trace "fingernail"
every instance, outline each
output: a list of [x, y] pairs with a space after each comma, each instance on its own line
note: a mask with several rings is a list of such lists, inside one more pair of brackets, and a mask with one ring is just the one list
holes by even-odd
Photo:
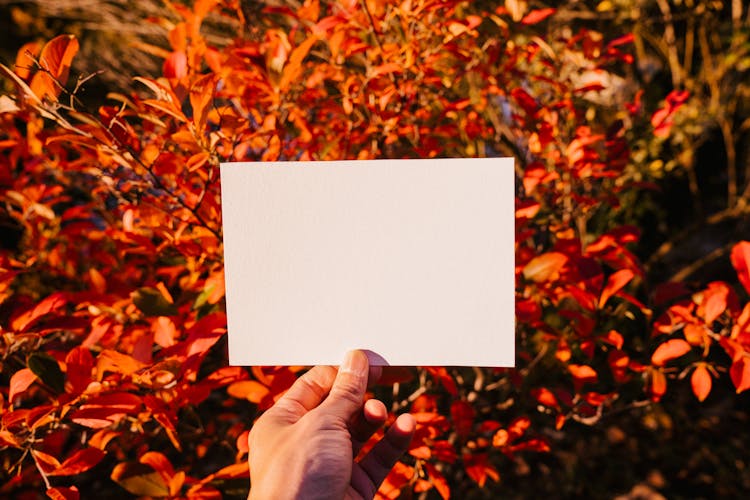
[[358, 350], [354, 350], [347, 353], [343, 362], [339, 369], [340, 372], [345, 372], [355, 374], [359, 376], [366, 376], [367, 374], [369, 365], [367, 357], [364, 352]]

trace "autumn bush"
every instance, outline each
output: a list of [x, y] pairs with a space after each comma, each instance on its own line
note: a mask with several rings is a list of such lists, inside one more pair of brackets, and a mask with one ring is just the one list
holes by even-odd
[[[657, 95], [632, 76], [653, 53], [643, 47], [645, 24], [604, 1], [594, 6], [611, 29], [586, 23], [592, 10], [557, 9], [536, 3], [443, 0], [270, 2], [251, 19], [236, 0], [196, 0], [150, 16], [165, 32], [164, 43], [138, 46], [163, 61], [159, 77], [133, 75], [132, 89], [95, 104], [79, 96], [89, 77], [69, 70], [82, 41], [68, 34], [21, 47], [14, 63], [1, 65], [6, 89], [0, 99], [0, 353], [0, 495], [16, 498], [85, 498], [110, 496], [232, 498], [247, 495], [246, 437], [253, 420], [292, 384], [302, 367], [228, 367], [218, 162], [237, 161], [513, 156], [516, 161], [516, 368], [391, 367], [375, 393], [387, 402], [393, 415], [411, 411], [418, 423], [417, 438], [380, 490], [382, 498], [479, 498], [543, 493], [560, 496], [623, 494], [639, 483], [688, 497], [695, 480], [687, 476], [704, 462], [680, 465], [680, 446], [701, 446], [727, 484], [713, 484], [709, 493], [733, 494], [750, 486], [743, 460], [733, 455], [745, 442], [697, 443], [688, 436], [708, 430], [727, 437], [726, 423], [748, 424], [744, 412], [737, 412], [750, 385], [750, 244], [734, 231], [717, 255], [732, 272], [721, 279], [655, 280], [653, 269], [670, 250], [657, 244], [671, 234], [657, 223], [670, 208], [651, 212], [670, 180], [688, 178], [694, 203], [700, 202], [693, 142], [717, 129], [731, 145], [728, 207], [717, 218], [738, 220], [745, 208], [736, 142], [743, 129], [735, 126], [748, 96], [735, 97], [735, 116], [721, 114], [723, 74], [708, 75], [705, 62], [723, 46], [706, 39], [701, 76], [716, 83], [705, 87], [686, 83], [683, 47], [665, 33], [664, 70], [682, 71]], [[684, 12], [735, 28], [736, 47], [747, 37], [746, 21], [698, 1]], [[208, 42], [201, 27], [207, 16], [234, 20], [225, 45]], [[641, 471], [625, 468], [640, 453], [673, 461]], [[580, 470], [595, 470], [596, 461], [611, 460], [621, 473], [581, 479]], [[703, 98], [715, 100], [716, 123], [695, 114]], [[659, 0], [652, 6], [674, 30], [675, 17]], [[691, 411], [695, 413], [704, 430], [691, 428]], [[696, 264], [677, 277], [695, 278]], [[663, 161], [669, 154], [681, 159], [678, 165]]]

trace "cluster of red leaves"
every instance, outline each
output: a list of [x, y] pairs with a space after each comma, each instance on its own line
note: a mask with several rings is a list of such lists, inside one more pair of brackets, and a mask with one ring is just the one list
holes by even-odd
[[[669, 379], [691, 373], [692, 391], [703, 401], [719, 368], [710, 348], [717, 345], [731, 357], [730, 374], [738, 392], [750, 387], [749, 312], [728, 284], [714, 283], [694, 295], [665, 285], [647, 306], [636, 296], [645, 273], [631, 250], [639, 231], [611, 223], [621, 192], [629, 189], [627, 123], [642, 118], [639, 104], [620, 103], [628, 119], [588, 116], [617, 68], [630, 63], [627, 36], [609, 41], [593, 30], [545, 36], [554, 9], [528, 10], [525, 2], [509, 2], [493, 10], [457, 1], [362, 2], [305, 0], [298, 8], [267, 6], [258, 25], [226, 47], [210, 47], [200, 31], [206, 15], [234, 15], [247, 23], [237, 1], [197, 0], [191, 7], [171, 2], [167, 48], [148, 48], [164, 59], [162, 78], [135, 78], [141, 92], [111, 96], [109, 103], [91, 111], [67, 82], [78, 42], [70, 35], [22, 48], [14, 68], [0, 67], [16, 93], [0, 96], [0, 221], [5, 232], [19, 236], [0, 251], [0, 350], [0, 451], [4, 466], [0, 495], [33, 496], [43, 484], [50, 498], [78, 498], [82, 488], [122, 488], [135, 496], [216, 498], [231, 489], [234, 480], [246, 481], [247, 431], [257, 411], [267, 408], [293, 383], [297, 367], [227, 367], [224, 349], [223, 278], [218, 161], [251, 160], [515, 155], [518, 167], [516, 257], [518, 369], [393, 369], [385, 375], [394, 412], [412, 411], [419, 426], [410, 451], [384, 483], [380, 496], [395, 499], [403, 492], [435, 490], [445, 499], [464, 477], [480, 487], [499, 478], [503, 464], [524, 452], [549, 450], [544, 428], [562, 429], [569, 419], [591, 424], [614, 405], [662, 397]], [[655, 135], [668, 133], [672, 115], [686, 96], [667, 98], [668, 111], [651, 117]], [[731, 256], [743, 286], [750, 291], [746, 242]], [[120, 486], [95, 486], [94, 473]]]

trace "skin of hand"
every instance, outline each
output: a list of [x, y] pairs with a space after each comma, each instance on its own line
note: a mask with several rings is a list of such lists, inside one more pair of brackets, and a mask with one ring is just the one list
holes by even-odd
[[383, 425], [388, 414], [383, 403], [374, 399], [364, 401], [368, 380], [372, 383], [380, 376], [381, 368], [369, 366], [368, 358], [363, 351], [350, 351], [340, 367], [316, 366], [300, 377], [284, 395], [256, 421], [249, 435], [249, 461], [251, 488], [248, 498], [252, 500], [271, 499], [372, 499], [380, 485], [396, 462], [409, 447], [416, 425], [412, 416], [408, 414], [400, 415], [381, 440], [359, 460], [355, 460], [362, 446], [376, 430]]

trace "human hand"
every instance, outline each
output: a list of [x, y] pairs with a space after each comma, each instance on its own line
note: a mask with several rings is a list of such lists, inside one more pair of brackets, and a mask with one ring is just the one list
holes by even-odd
[[338, 370], [332, 367], [316, 366], [299, 378], [283, 396], [256, 421], [249, 435], [249, 461], [251, 484], [249, 500], [268, 499], [371, 499], [399, 457], [407, 450], [416, 426], [413, 416], [406, 414], [399, 416], [380, 441], [359, 460], [355, 460], [362, 446], [387, 419], [387, 411], [383, 403], [374, 399], [364, 401], [369, 376], [371, 383], [380, 376], [380, 368], [369, 367], [367, 356], [361, 351], [350, 351]]

